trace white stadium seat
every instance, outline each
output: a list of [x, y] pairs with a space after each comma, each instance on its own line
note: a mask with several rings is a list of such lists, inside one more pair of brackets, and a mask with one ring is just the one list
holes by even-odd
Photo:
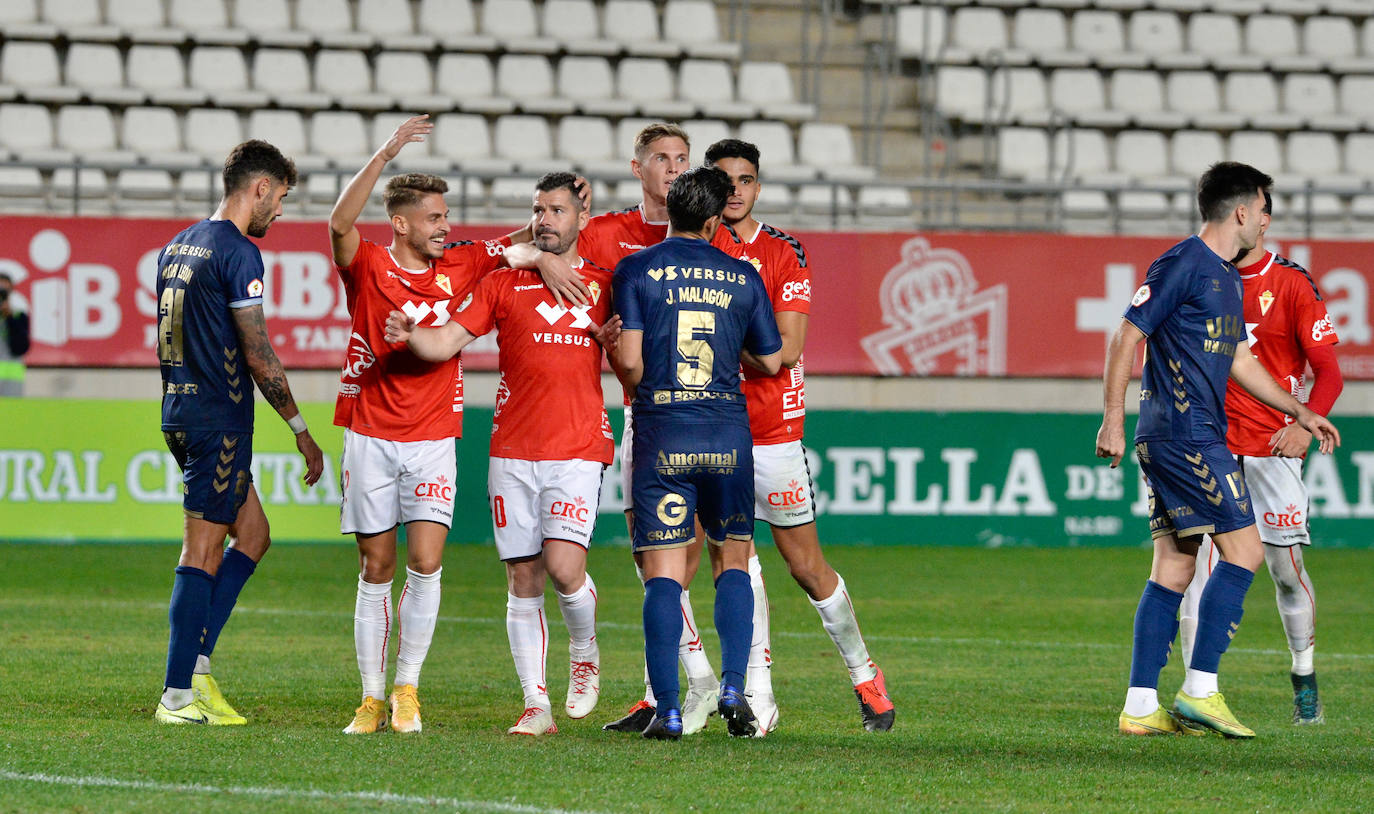
[[1184, 114], [1167, 110], [1165, 105], [1164, 86], [1160, 73], [1152, 70], [1138, 70], [1124, 69], [1112, 72], [1110, 83], [1109, 102], [1111, 109], [1128, 114], [1135, 125], [1142, 128], [1177, 129], [1186, 126], [1187, 118]]
[[801, 125], [798, 135], [798, 156], [801, 164], [817, 168], [822, 178], [847, 183], [866, 183], [877, 177], [874, 168], [859, 163], [854, 147], [852, 135], [848, 126], [839, 123], [819, 122], [806, 122]]
[[1162, 133], [1155, 131], [1123, 131], [1117, 134], [1114, 145], [1114, 157], [1112, 163], [1114, 170], [1138, 181], [1147, 182], [1170, 175], [1167, 141]]
[[59, 104], [75, 102], [80, 99], [80, 91], [75, 88], [63, 85], [57, 52], [52, 43], [11, 40], [0, 46], [0, 83], [12, 86], [20, 91], [28, 101]]
[[663, 30], [665, 38], [673, 40], [682, 45], [685, 52], [692, 56], [709, 59], [737, 59], [741, 53], [739, 43], [722, 39], [715, 4], [710, 0], [666, 0], [663, 11]]
[[1050, 94], [1051, 106], [1054, 110], [1068, 114], [1077, 123], [1083, 126], [1109, 128], [1125, 126], [1129, 120], [1125, 113], [1108, 109], [1105, 90], [1101, 73], [1094, 69], [1065, 68], [1054, 70], [1050, 77]]
[[[451, 163], [448, 159], [434, 156], [432, 148], [435, 136], [431, 135], [420, 141], [407, 144], [396, 159], [387, 168], [399, 172], [425, 172], [441, 175], [447, 174], [451, 168]], [[374, 151], [388, 140], [400, 124], [412, 116], [411, 112], [391, 112], [374, 115], [369, 127], [368, 151]]]
[[374, 92], [371, 69], [363, 52], [355, 50], [325, 49], [318, 52], [315, 57], [314, 75], [317, 90], [334, 98], [341, 107], [362, 110], [382, 110], [391, 106], [392, 101], [387, 95]]
[[251, 38], [261, 45], [305, 49], [314, 41], [309, 32], [293, 29], [287, 0], [235, 0], [233, 18], [235, 26], [248, 32]]
[[1003, 64], [1027, 64], [1030, 59], [1029, 54], [1019, 51], [1010, 53], [1009, 33], [1005, 15], [997, 8], [967, 6], [956, 9], [950, 24], [950, 44], [942, 56], [942, 62], [963, 64], [988, 61], [994, 53], [1000, 57]]
[[517, 54], [505, 54], [498, 59], [496, 75], [497, 90], [500, 95], [514, 100], [522, 111], [544, 115], [562, 115], [575, 111], [575, 103], [571, 100], [556, 96], [553, 70], [548, 58], [539, 55]]
[[263, 92], [249, 90], [248, 73], [242, 49], [231, 46], [198, 46], [191, 50], [188, 74], [189, 83], [193, 88], [207, 92], [211, 101], [215, 106], [253, 109], [266, 106], [269, 97]]
[[122, 149], [134, 152], [147, 162], [180, 166], [195, 166], [201, 163], [201, 157], [185, 150], [181, 132], [181, 121], [174, 110], [163, 107], [137, 107], [125, 111], [120, 122], [120, 145]]
[[1217, 132], [1185, 130], [1174, 133], [1171, 141], [1170, 162], [1173, 174], [1196, 179], [1211, 165], [1225, 158], [1225, 151], [1221, 137]]
[[987, 73], [982, 67], [942, 66], [936, 73], [936, 108], [946, 118], [973, 123], [990, 121], [994, 114], [989, 109], [990, 100]]
[[617, 96], [634, 103], [642, 116], [675, 120], [691, 117], [696, 111], [695, 105], [675, 99], [676, 81], [667, 60], [651, 58], [627, 58], [622, 60], [617, 67]]
[[1111, 158], [1106, 134], [1101, 130], [1081, 128], [1056, 131], [1052, 141], [1055, 177], [1073, 178], [1088, 183], [1100, 183], [1119, 182], [1120, 178], [1111, 176]]
[[140, 104], [144, 99], [144, 94], [139, 90], [126, 87], [123, 60], [116, 45], [105, 43], [75, 42], [69, 46], [65, 61], [65, 74], [66, 84], [79, 90], [93, 102], [121, 107]]
[[1016, 179], [1042, 181], [1047, 179], [1049, 156], [1049, 140], [1046, 131], [1042, 129], [1011, 127], [1004, 127], [998, 133], [998, 145], [997, 149], [999, 173], [1003, 176]]
[[496, 96], [494, 72], [489, 58], [479, 54], [460, 54], [443, 54], [439, 59], [436, 71], [436, 92], [453, 96], [459, 107], [466, 112], [489, 114], [498, 114], [512, 112], [515, 107], [513, 100]]
[[482, 32], [495, 37], [507, 50], [526, 53], [551, 54], [558, 52], [559, 44], [555, 39], [538, 36], [536, 12], [532, 0], [485, 0], [482, 6], [481, 27]]
[[311, 115], [309, 126], [309, 140], [312, 154], [328, 158], [337, 166], [347, 169], [355, 169], [367, 162], [378, 145], [373, 145], [368, 137], [367, 129], [361, 115], [352, 111], [320, 111]]
[[176, 48], [168, 45], [144, 45], [134, 44], [127, 54], [127, 79], [130, 86], [146, 92], [154, 104], [176, 107], [199, 105], [204, 103], [208, 96], [204, 91], [188, 88], [185, 79], [185, 67], [180, 53]]
[[1253, 131], [1238, 131], [1231, 134], [1228, 139], [1227, 154], [1228, 160], [1238, 161], [1252, 165], [1277, 178], [1286, 171], [1283, 159], [1283, 152], [1277, 135], [1271, 132]]
[[268, 94], [276, 103], [278, 107], [294, 109], [311, 110], [330, 107], [333, 99], [327, 94], [313, 90], [310, 67], [304, 51], [292, 48], [278, 48], [270, 47], [257, 49], [254, 53], [251, 76], [254, 89]]
[[629, 173], [628, 162], [614, 153], [614, 139], [612, 126], [608, 120], [600, 117], [566, 116], [559, 121], [557, 132], [557, 156], [587, 173], [602, 175], [625, 175]]
[[106, 3], [106, 21], [117, 28], [135, 43], [164, 44], [180, 44], [186, 40], [186, 31], [167, 26], [162, 0], [120, 0]]
[[[704, 60], [688, 58], [683, 60], [679, 67], [679, 86], [681, 99], [696, 104], [703, 116], [735, 120], [752, 118], [758, 115], [758, 105], [736, 99], [734, 73], [727, 62], [716, 60]], [[741, 71], [741, 88], [746, 77], [742, 66]]]
[[1246, 51], [1251, 54], [1263, 56], [1270, 67], [1281, 72], [1320, 70], [1321, 58], [1302, 54], [1297, 24], [1293, 16], [1276, 14], [1256, 14], [1247, 18], [1245, 24]]
[[615, 143], [617, 148], [616, 154], [624, 157], [627, 161], [634, 156], [634, 143], [638, 132], [648, 125], [656, 122], [659, 120], [637, 117], [625, 117], [616, 123]]
[[197, 43], [242, 46], [249, 41], [248, 31], [229, 27], [229, 17], [224, 0], [170, 0], [168, 19], [171, 27], [187, 32], [190, 38]]
[[1302, 124], [1300, 118], [1279, 113], [1279, 97], [1277, 84], [1271, 74], [1259, 72], [1234, 72], [1227, 75], [1223, 81], [1223, 91], [1226, 110], [1246, 116], [1252, 128], [1277, 128], [1294, 129]]
[[991, 85], [994, 118], [999, 121], [1005, 112], [1016, 124], [1045, 127], [1050, 122], [1048, 93], [1044, 72], [1034, 68], [1006, 68], [993, 73]]
[[73, 152], [86, 162], [110, 165], [131, 163], [135, 158], [133, 153], [119, 149], [113, 117], [107, 107], [92, 105], [70, 105], [60, 108], [57, 114], [55, 131], [57, 148]]
[[1157, 10], [1142, 10], [1131, 14], [1128, 23], [1128, 41], [1132, 50], [1149, 55], [1151, 63], [1157, 68], [1166, 70], [1199, 69], [1207, 66], [1204, 55], [1189, 52], [1184, 45], [1184, 29], [1180, 17], [1171, 11]]
[[493, 133], [493, 143], [496, 156], [515, 163], [518, 172], [536, 176], [547, 172], [565, 168], [561, 162], [553, 158], [552, 135], [546, 118], [534, 115], [507, 115], [497, 119]]
[[1374, 179], [1374, 133], [1361, 132], [1349, 135], [1345, 140], [1343, 152], [1343, 166], [1346, 173], [1367, 180]]
[[783, 122], [755, 121], [742, 122], [739, 131], [739, 138], [756, 145], [761, 152], [761, 162], [767, 162], [769, 168], [768, 177], [777, 181], [802, 181], [815, 179], [817, 173], [815, 168], [799, 164], [796, 157], [791, 127]]
[[796, 101], [790, 74], [786, 66], [780, 62], [743, 62], [739, 69], [738, 97], [740, 101], [758, 106], [765, 117], [794, 122], [809, 120], [815, 117], [815, 105]]
[[437, 40], [426, 32], [416, 33], [412, 15], [412, 4], [407, 0], [358, 0], [358, 29], [377, 36], [384, 50], [407, 50], [428, 51], [434, 48]]
[[601, 37], [597, 6], [590, 0], [546, 0], [543, 6], [542, 27], [545, 36], [557, 39], [565, 51], [571, 54], [614, 56], [621, 50], [617, 42]]
[[392, 99], [399, 108], [417, 113], [426, 112], [435, 114], [447, 111], [454, 107], [453, 95], [435, 92], [433, 71], [428, 57], [420, 53], [404, 51], [385, 51], [377, 56], [375, 68], [376, 91]]
[[1373, 129], [1374, 121], [1374, 76], [1342, 76], [1339, 83], [1340, 112], [1363, 121], [1365, 129]]
[[897, 55], [902, 58], [925, 60], [936, 60], [946, 46], [948, 34], [948, 18], [946, 10], [928, 3], [901, 5], [896, 11], [896, 30], [895, 34]]
[[41, 14], [43, 20], [60, 28], [64, 35], [74, 42], [98, 42], [111, 43], [117, 41], [122, 34], [116, 26], [106, 24], [100, 8], [99, 0], [43, 0]]
[[242, 121], [234, 111], [214, 109], [192, 109], [187, 112], [184, 120], [186, 149], [190, 152], [198, 154], [208, 162], [221, 165], [231, 149], [245, 140]]
[[52, 117], [46, 107], [34, 104], [0, 104], [0, 146], [24, 158], [69, 157], [66, 153], [62, 157], [55, 154]]
[[1222, 71], [1241, 70], [1260, 70], [1265, 61], [1261, 55], [1245, 54], [1240, 23], [1237, 17], [1227, 14], [1204, 12], [1190, 15], [1187, 24], [1189, 50], [1194, 53], [1205, 54], [1213, 67]]
[[471, 0], [420, 0], [416, 16], [426, 33], [437, 37], [444, 52], [459, 51], [494, 51], [499, 47], [494, 36], [478, 33], [476, 17]]
[[1298, 174], [1327, 186], [1346, 186], [1350, 181], [1342, 174], [1340, 148], [1336, 136], [1331, 133], [1311, 133], [1290, 133], [1285, 146], [1286, 164], [1290, 172]]
[[296, 17], [297, 28], [310, 34], [313, 39], [326, 49], [369, 49], [375, 44], [375, 37], [358, 29], [353, 24], [352, 5], [346, 0], [297, 0]]
[[1104, 68], [1144, 67], [1148, 62], [1146, 55], [1126, 50], [1125, 30], [1121, 15], [1113, 11], [1094, 9], [1086, 9], [1075, 12], [1071, 21], [1072, 44], [1074, 49], [1091, 55], [1094, 62]]
[[1192, 128], [1228, 130], [1244, 127], [1245, 117], [1241, 114], [1222, 111], [1220, 85], [1215, 74], [1209, 71], [1177, 71], [1169, 74], [1166, 83], [1167, 108], [1186, 115]]
[[293, 158], [298, 168], [305, 173], [326, 168], [328, 164], [326, 159], [309, 154], [305, 123], [300, 112], [285, 110], [257, 110], [250, 113], [245, 134], [247, 138], [265, 140], [277, 147], [282, 153]]
[[730, 127], [725, 121], [708, 119], [681, 121], [681, 125], [688, 134], [690, 141], [690, 147], [692, 156], [699, 161], [704, 161], [704, 155], [707, 148], [717, 142], [731, 137]]
[[1293, 73], [1285, 76], [1282, 83], [1283, 108], [1286, 113], [1298, 115], [1313, 129], [1353, 131], [1360, 128], [1360, 119], [1338, 114], [1337, 88], [1331, 76], [1320, 73]]
[[445, 113], [436, 119], [432, 145], [433, 154], [459, 163], [466, 172], [488, 175], [497, 175], [510, 172], [514, 163], [493, 157], [490, 129], [485, 118], [481, 115], [461, 113]]
[[616, 117], [633, 114], [635, 107], [633, 103], [616, 97], [613, 72], [609, 61], [603, 57], [590, 55], [565, 56], [559, 60], [557, 71], [557, 95], [574, 103], [581, 112], [588, 115]]
[[673, 58], [681, 54], [681, 48], [677, 43], [664, 41], [661, 37], [658, 9], [652, 0], [606, 0], [603, 10], [603, 30], [605, 38], [618, 44], [631, 55], [646, 57]]
[[1082, 67], [1090, 63], [1090, 56], [1070, 49], [1068, 35], [1068, 22], [1063, 12], [1055, 9], [1026, 7], [1017, 10], [1013, 18], [1012, 31], [1012, 45], [1017, 49], [1031, 55], [1035, 62], [1048, 68], [1061, 67]]

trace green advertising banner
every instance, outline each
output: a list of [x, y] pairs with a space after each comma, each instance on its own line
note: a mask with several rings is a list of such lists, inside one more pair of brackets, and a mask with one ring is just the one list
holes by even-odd
[[[1129, 459], [1116, 471], [1092, 456], [1098, 416], [1073, 414], [814, 411], [807, 417], [808, 456], [816, 493], [821, 538], [825, 544], [892, 544], [1082, 546], [1141, 545], [1147, 541], [1146, 505], [1137, 466]], [[181, 536], [180, 473], [160, 437], [157, 402], [32, 400], [0, 401], [0, 540], [176, 540]], [[290, 432], [272, 410], [259, 402], [254, 447], [254, 479], [278, 541], [338, 541], [340, 429], [332, 426], [332, 405], [306, 405], [301, 407], [326, 455], [326, 473], [313, 488], [301, 484], [302, 464]], [[1345, 445], [1332, 456], [1312, 455], [1304, 469], [1312, 506], [1292, 508], [1309, 520], [1318, 545], [1370, 546], [1369, 520], [1374, 517], [1374, 418], [1338, 418]], [[468, 438], [459, 442], [458, 502], [451, 541], [491, 542], [492, 533], [485, 486], [490, 409], [468, 408], [465, 423]], [[624, 544], [623, 501], [618, 466], [607, 471], [596, 542]], [[619, 434], [619, 410], [610, 413]]]

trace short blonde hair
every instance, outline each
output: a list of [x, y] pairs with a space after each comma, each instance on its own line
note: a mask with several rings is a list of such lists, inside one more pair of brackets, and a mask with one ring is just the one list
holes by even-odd
[[635, 139], [634, 146], [634, 152], [636, 160], [643, 161], [647, 156], [647, 152], [651, 144], [662, 138], [680, 138], [690, 150], [690, 141], [687, 133], [679, 124], [660, 122], [651, 124], [640, 130]]

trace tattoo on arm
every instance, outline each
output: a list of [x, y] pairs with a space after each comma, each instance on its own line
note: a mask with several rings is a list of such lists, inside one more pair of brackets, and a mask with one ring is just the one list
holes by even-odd
[[241, 347], [250, 372], [266, 400], [284, 418], [296, 415], [298, 411], [293, 398], [282, 366], [271, 345], [261, 305], [235, 309], [233, 313]]

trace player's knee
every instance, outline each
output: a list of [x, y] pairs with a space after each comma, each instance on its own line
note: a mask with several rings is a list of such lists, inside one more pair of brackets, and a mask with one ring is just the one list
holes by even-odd
[[442, 564], [441, 552], [408, 552], [408, 568], [420, 574], [432, 574], [438, 570]]
[[396, 566], [396, 560], [394, 554], [389, 557], [384, 555], [378, 556], [367, 556], [362, 559], [361, 572], [364, 581], [372, 583], [384, 583], [392, 580], [395, 574]]

